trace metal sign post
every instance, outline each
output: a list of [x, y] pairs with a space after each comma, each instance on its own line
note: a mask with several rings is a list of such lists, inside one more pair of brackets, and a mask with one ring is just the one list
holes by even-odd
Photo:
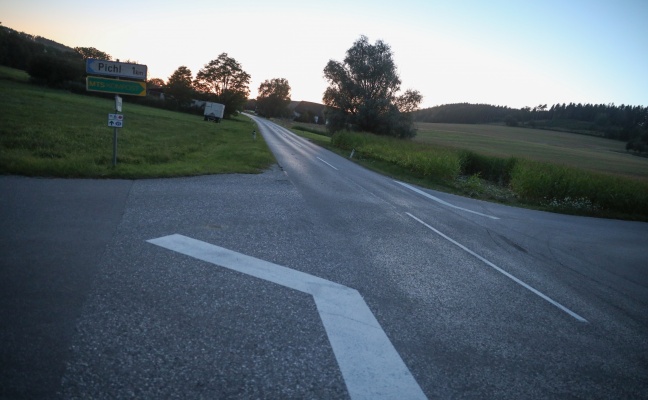
[[[86, 78], [86, 90], [100, 92], [115, 94], [115, 114], [108, 114], [108, 126], [113, 128], [113, 154], [112, 165], [114, 168], [117, 164], [117, 154], [118, 128], [123, 128], [123, 115], [118, 113], [122, 113], [122, 99], [119, 94], [139, 96], [146, 96], [146, 90], [147, 66], [138, 64], [128, 63], [122, 63], [118, 61], [103, 60], [88, 58], [86, 61], [86, 70], [87, 74], [101, 75], [99, 76], [88, 75]], [[110, 76], [118, 79], [106, 78], [102, 76]], [[119, 78], [133, 79], [135, 80], [122, 80]]]
[[[118, 133], [117, 127], [114, 127], [113, 140], [113, 167], [115, 167], [117, 163], [117, 147]], [[116, 94], [115, 97], [115, 111], [117, 112], [121, 112], [122, 110], [122, 100], [120, 96]]]
[[117, 127], [113, 127], [113, 154], [112, 165], [114, 168], [117, 164], [117, 150], [118, 132]]
[[[115, 167], [117, 163], [117, 149], [118, 133], [118, 129], [116, 125], [113, 129], [113, 157], [112, 166]], [[116, 94], [115, 95], [115, 112], [121, 112], [122, 108], [122, 100], [120, 96]]]
[[[113, 127], [113, 159], [112, 164], [114, 168], [117, 163], [117, 150], [118, 132], [118, 128], [122, 128], [123, 124], [124, 116], [121, 114], [114, 113], [116, 114], [108, 114], [108, 126]], [[122, 111], [121, 110], [120, 98], [118, 101], [116, 94], [116, 112]]]

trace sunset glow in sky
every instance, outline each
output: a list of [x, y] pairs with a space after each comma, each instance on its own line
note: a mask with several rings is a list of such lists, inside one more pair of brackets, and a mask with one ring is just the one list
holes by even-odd
[[269, 78], [287, 78], [292, 89], [292, 99], [320, 102], [327, 83], [323, 77], [323, 69], [330, 59], [341, 61], [355, 40], [364, 34], [373, 43], [380, 38], [391, 46], [404, 89], [417, 89], [424, 97], [422, 107], [461, 102], [480, 103], [518, 107], [572, 102], [648, 105], [648, 0], [451, 1], [421, 0], [382, 1], [378, 0], [340, 1], [251, 0], [239, 2], [212, 0], [158, 1], [0, 0], [0, 22], [6, 27], [53, 40], [71, 47], [95, 47], [122, 61], [131, 60], [148, 66], [149, 77], [166, 79], [181, 65], [187, 66], [195, 75], [203, 66], [223, 52], [236, 59], [251, 76], [251, 97], [256, 97], [259, 84]]

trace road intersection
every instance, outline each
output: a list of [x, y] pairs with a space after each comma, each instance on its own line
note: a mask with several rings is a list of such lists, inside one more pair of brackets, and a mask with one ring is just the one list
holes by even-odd
[[[267, 121], [255, 118], [261, 133], [277, 158], [278, 165], [260, 175], [230, 175], [132, 181], [65, 180], [0, 177], [2, 237], [2, 355], [2, 396], [12, 398], [379, 398], [404, 377], [414, 392], [429, 398], [637, 397], [646, 392], [648, 319], [648, 224], [565, 216], [492, 204], [418, 188], [370, 172]], [[339, 304], [327, 310], [327, 301], [340, 296], [316, 294], [328, 285], [359, 296], [369, 323], [353, 316], [341, 317]], [[284, 268], [294, 274], [322, 283], [302, 290], [237, 270], [248, 259], [261, 274]], [[359, 333], [349, 321], [379, 329], [381, 348], [339, 332]], [[382, 387], [361, 376], [382, 357], [398, 366], [374, 370], [378, 384], [389, 369], [395, 373]], [[179, 241], [190, 245], [190, 254], [167, 250]], [[230, 261], [195, 256], [220, 250]], [[368, 360], [365, 365], [356, 360], [363, 350]], [[519, 281], [550, 299], [554, 304], [523, 286]]]

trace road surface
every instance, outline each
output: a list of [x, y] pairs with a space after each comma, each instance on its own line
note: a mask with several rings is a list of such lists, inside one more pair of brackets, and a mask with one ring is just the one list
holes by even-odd
[[648, 224], [567, 216], [502, 206], [418, 188], [370, 172], [256, 116], [260, 132], [277, 158], [278, 165], [259, 175], [228, 175], [156, 180], [124, 181], [65, 180], [0, 177], [0, 227], [2, 381], [0, 395], [7, 398], [319, 398], [323, 399], [400, 398], [640, 398], [648, 391]]

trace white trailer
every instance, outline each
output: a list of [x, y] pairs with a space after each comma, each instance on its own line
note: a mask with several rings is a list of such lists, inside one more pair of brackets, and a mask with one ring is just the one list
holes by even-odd
[[223, 117], [224, 113], [225, 105], [219, 103], [207, 102], [205, 103], [204, 118], [205, 121], [213, 121], [219, 123]]

